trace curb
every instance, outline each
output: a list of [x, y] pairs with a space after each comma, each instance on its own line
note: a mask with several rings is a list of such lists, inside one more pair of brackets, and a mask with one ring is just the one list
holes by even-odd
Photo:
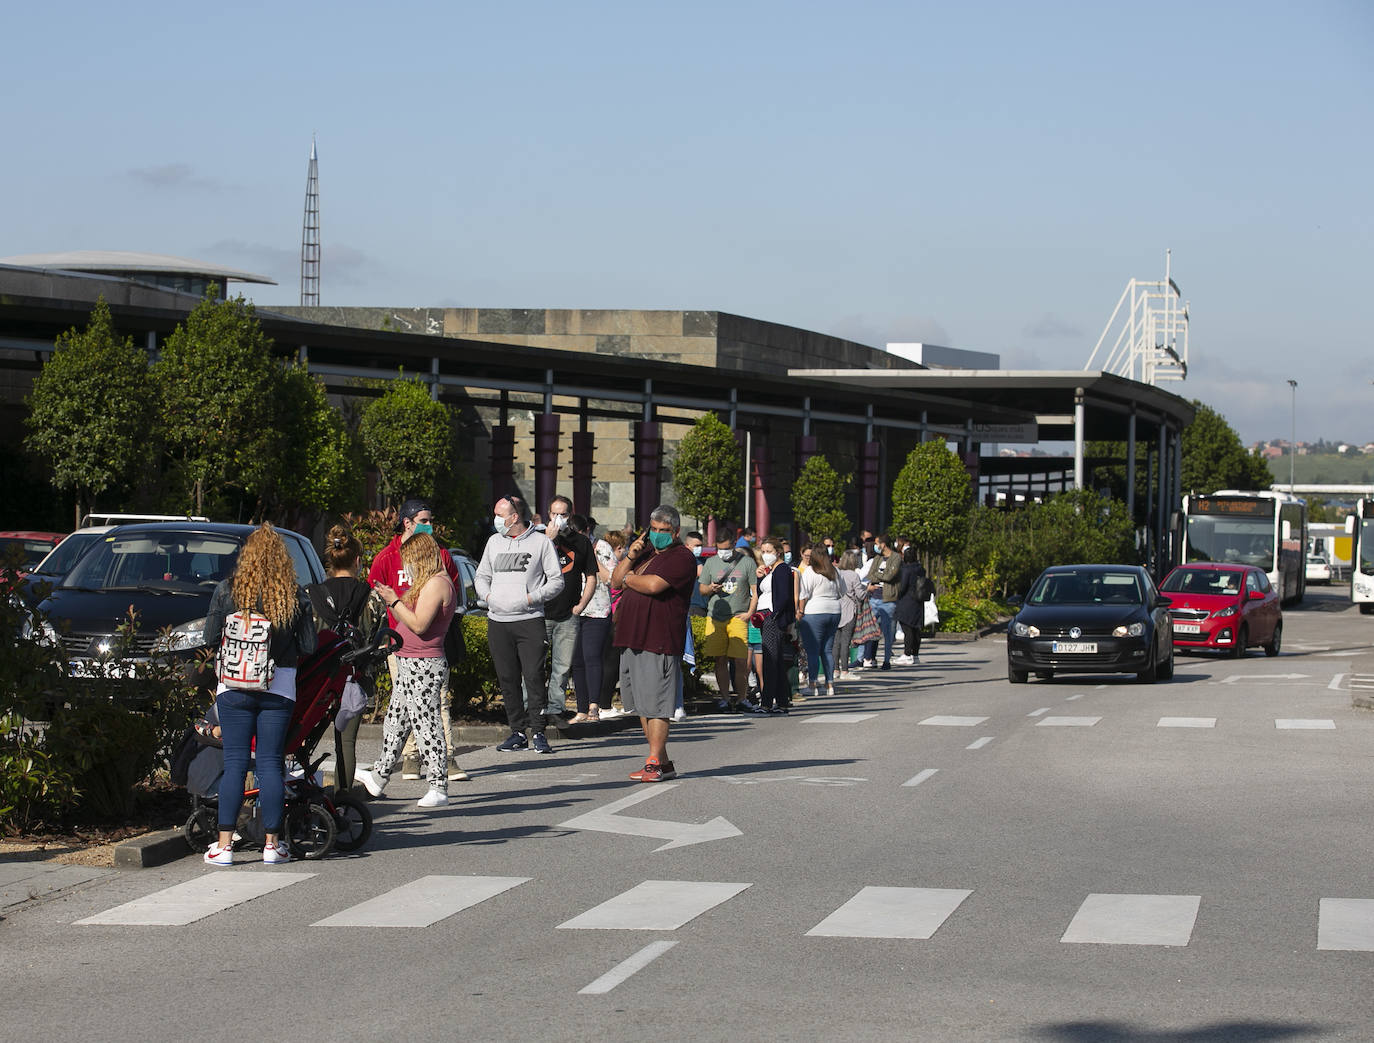
[[133, 838], [118, 844], [114, 850], [114, 865], [119, 868], [152, 868], [168, 864], [192, 854], [181, 829], [169, 829]]

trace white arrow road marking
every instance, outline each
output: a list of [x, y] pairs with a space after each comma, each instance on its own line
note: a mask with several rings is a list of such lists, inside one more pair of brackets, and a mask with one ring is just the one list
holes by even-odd
[[1334, 675], [1328, 686], [1328, 690], [1340, 690], [1340, 683], [1346, 674], [1342, 673], [1339, 673]]
[[1274, 680], [1291, 680], [1307, 678], [1309, 675], [1301, 673], [1285, 674], [1243, 675], [1231, 675], [1222, 679], [1219, 683], [1234, 683], [1240, 681], [1246, 681], [1250, 682]]
[[726, 819], [719, 816], [703, 824], [626, 817], [617, 814], [622, 810], [642, 802], [675, 787], [677, 783], [661, 783], [612, 802], [605, 806], [575, 817], [560, 824], [560, 828], [574, 828], [669, 840], [667, 844], [654, 850], [661, 851], [703, 842], [739, 836], [743, 833]]

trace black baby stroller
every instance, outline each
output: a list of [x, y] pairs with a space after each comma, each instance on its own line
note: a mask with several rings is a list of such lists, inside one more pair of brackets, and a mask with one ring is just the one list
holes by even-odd
[[[351, 852], [360, 849], [372, 835], [372, 817], [366, 803], [348, 791], [349, 779], [336, 795], [320, 784], [317, 771], [330, 754], [316, 752], [324, 735], [330, 731], [344, 702], [345, 688], [373, 663], [399, 648], [402, 640], [395, 631], [383, 628], [364, 646], [357, 631], [344, 625], [340, 634], [328, 629], [319, 633], [317, 650], [298, 664], [295, 706], [286, 739], [285, 815], [283, 834], [293, 858], [320, 859], [332, 851]], [[212, 733], [216, 722], [210, 714], [195, 724], [183, 739], [173, 771], [174, 781], [183, 782], [191, 796], [192, 811], [182, 830], [192, 850], [204, 850], [218, 835], [218, 786], [223, 767], [222, 746]], [[257, 802], [258, 789], [249, 788], [239, 817], [234, 837], [234, 848], [261, 846], [265, 840]]]

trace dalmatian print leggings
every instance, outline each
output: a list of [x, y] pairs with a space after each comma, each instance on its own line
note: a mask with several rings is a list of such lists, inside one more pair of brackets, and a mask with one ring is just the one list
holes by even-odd
[[447, 767], [448, 753], [442, 721], [442, 693], [449, 667], [444, 657], [426, 658], [397, 657], [396, 683], [383, 724], [382, 750], [373, 770], [384, 780], [390, 776], [400, 758], [406, 740], [413, 730], [417, 741], [417, 752], [424, 764], [429, 787], [447, 793]]

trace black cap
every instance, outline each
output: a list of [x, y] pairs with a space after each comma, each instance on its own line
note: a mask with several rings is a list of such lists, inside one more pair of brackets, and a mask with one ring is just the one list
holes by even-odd
[[401, 506], [398, 515], [397, 532], [403, 531], [401, 524], [404, 520], [411, 519], [420, 512], [428, 510], [432, 512], [433, 508], [428, 500], [421, 498], [407, 499]]

